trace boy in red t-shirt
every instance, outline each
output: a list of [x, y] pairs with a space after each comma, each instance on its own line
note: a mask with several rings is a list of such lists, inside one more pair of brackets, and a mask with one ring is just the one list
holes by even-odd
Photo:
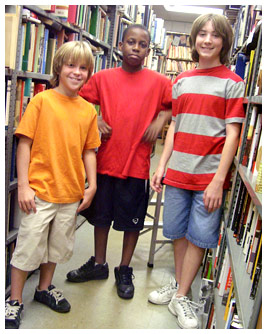
[[160, 110], [171, 110], [171, 81], [164, 76], [151, 70], [142, 68], [144, 58], [149, 54], [150, 34], [143, 25], [131, 25], [125, 30], [119, 46], [123, 54], [122, 68], [114, 68], [101, 71], [95, 74], [81, 90], [80, 95], [90, 102], [100, 105], [102, 117], [98, 122], [99, 129], [102, 134], [102, 142], [97, 155], [97, 192], [90, 209], [81, 213], [94, 226], [95, 244], [95, 256], [90, 258], [88, 262], [76, 270], [70, 271], [67, 275], [68, 280], [72, 282], [82, 282], [94, 279], [103, 279], [108, 277], [109, 270], [106, 261], [106, 251], [108, 236], [112, 220], [114, 221], [113, 228], [124, 232], [122, 256], [119, 266], [114, 269], [118, 295], [123, 298], [132, 298], [134, 294], [134, 287], [132, 281], [132, 269], [129, 265], [138, 239], [139, 233], [143, 228], [147, 209], [149, 190], [149, 177], [150, 157], [152, 146], [163, 126], [170, 117], [171, 111], [160, 113]]

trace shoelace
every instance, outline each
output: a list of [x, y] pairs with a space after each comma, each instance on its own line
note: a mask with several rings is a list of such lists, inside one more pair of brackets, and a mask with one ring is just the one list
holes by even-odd
[[54, 298], [56, 302], [57, 305], [58, 303], [58, 302], [64, 299], [63, 293], [64, 292], [55, 288], [54, 288], [49, 291], [48, 292], [53, 298], [54, 296]]
[[5, 306], [5, 314], [6, 318], [10, 319], [14, 319], [16, 318], [18, 313], [20, 309], [20, 306], [12, 305], [11, 306], [8, 302]]
[[135, 277], [133, 273], [124, 273], [121, 275], [122, 281], [123, 283], [127, 285], [131, 284], [132, 283], [132, 279], [136, 278]]
[[83, 271], [88, 269], [89, 268], [93, 267], [95, 265], [92, 263], [93, 262], [89, 260], [78, 269]]
[[196, 312], [198, 312], [202, 313], [205, 303], [205, 301], [202, 301], [199, 303], [194, 302], [190, 300], [186, 297], [184, 297], [183, 300], [180, 300], [179, 303], [182, 307], [183, 311], [185, 317], [190, 318], [195, 318], [196, 316]]
[[158, 293], [163, 294], [168, 291], [170, 291], [174, 288], [176, 288], [170, 283], [158, 289], [157, 290]]
[[162, 294], [168, 291], [170, 291], [170, 293], [172, 289], [176, 289], [177, 288], [174, 284], [172, 279], [170, 279], [170, 283], [158, 289], [157, 290], [158, 293]]

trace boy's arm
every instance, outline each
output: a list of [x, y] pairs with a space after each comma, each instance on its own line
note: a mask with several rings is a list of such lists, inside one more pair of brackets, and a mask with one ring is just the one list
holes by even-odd
[[171, 119], [172, 112], [171, 110], [167, 110], [169, 111], [160, 112], [157, 118], [151, 122], [151, 123], [144, 133], [143, 140], [149, 142], [153, 143], [157, 139], [158, 135], [162, 129], [165, 124]]
[[84, 197], [80, 205], [77, 210], [77, 212], [84, 210], [89, 207], [92, 201], [95, 194], [97, 188], [96, 179], [96, 154], [94, 149], [89, 149], [91, 150], [84, 150], [83, 155], [83, 160], [85, 168], [87, 179], [89, 186], [84, 192]]
[[162, 190], [162, 186], [161, 182], [164, 175], [167, 163], [171, 156], [173, 149], [174, 134], [176, 121], [172, 121], [169, 127], [166, 137], [163, 151], [157, 168], [156, 171], [151, 180], [151, 188], [157, 192], [161, 192]]
[[220, 162], [216, 173], [210, 184], [207, 187], [204, 192], [204, 204], [208, 212], [212, 212], [219, 208], [222, 203], [223, 191], [223, 187], [227, 174], [232, 163], [236, 152], [239, 140], [240, 131], [241, 123], [232, 123], [226, 125], [226, 140], [223, 149]]
[[29, 171], [30, 156], [32, 143], [32, 139], [25, 136], [21, 136], [19, 140], [17, 151], [17, 165], [18, 187], [18, 201], [20, 209], [29, 214], [31, 211], [36, 212], [36, 207], [34, 199], [35, 193], [33, 189], [29, 186], [28, 169]]

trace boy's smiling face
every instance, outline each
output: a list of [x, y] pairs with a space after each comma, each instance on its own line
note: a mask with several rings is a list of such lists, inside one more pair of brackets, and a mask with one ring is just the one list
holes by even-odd
[[211, 67], [220, 65], [220, 53], [222, 49], [223, 43], [222, 37], [214, 30], [214, 27], [211, 21], [208, 21], [201, 29], [198, 33], [196, 37], [195, 47], [199, 55], [199, 65], [203, 64], [205, 66]]
[[150, 51], [149, 46], [149, 37], [148, 32], [140, 28], [136, 27], [129, 30], [126, 35], [123, 41], [119, 43], [119, 47], [123, 54], [123, 66], [122, 64], [123, 69], [129, 72], [134, 72], [140, 70], [142, 66], [144, 59], [148, 55]]

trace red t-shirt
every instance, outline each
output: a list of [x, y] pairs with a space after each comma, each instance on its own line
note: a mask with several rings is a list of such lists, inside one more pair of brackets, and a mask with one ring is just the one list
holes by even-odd
[[151, 144], [141, 141], [146, 129], [161, 110], [167, 110], [171, 109], [172, 101], [172, 82], [163, 75], [148, 69], [143, 69], [135, 73], [130, 73], [125, 71], [121, 68], [113, 68], [100, 71], [93, 75], [91, 79], [83, 87], [80, 92], [81, 96], [90, 102], [95, 104], [100, 105], [103, 120], [112, 127], [112, 136], [108, 141], [102, 142], [97, 155], [97, 172], [120, 178], [132, 177], [144, 179], [149, 179], [150, 157], [152, 147]]

